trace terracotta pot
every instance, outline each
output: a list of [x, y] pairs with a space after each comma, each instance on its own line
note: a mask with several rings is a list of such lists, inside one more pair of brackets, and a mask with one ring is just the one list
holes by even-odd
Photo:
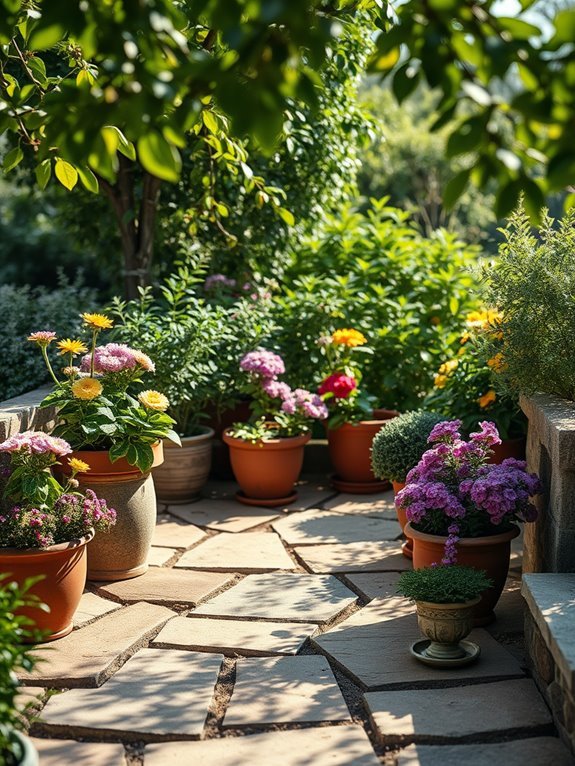
[[[144, 574], [148, 568], [147, 561], [156, 524], [157, 502], [151, 473], [144, 474], [124, 460], [110, 462], [107, 451], [78, 451], [71, 454], [92, 466], [89, 472], [76, 474], [82, 490], [89, 488], [106, 500], [109, 507], [117, 511], [116, 523], [109, 533], [97, 535], [88, 547], [88, 579], [94, 581], [108, 581], [128, 579]], [[163, 445], [159, 441], [154, 447], [154, 467], [163, 463]]]
[[[402, 554], [411, 560], [413, 557], [413, 542], [412, 538], [405, 535], [405, 528], [407, 521], [406, 513], [396, 505], [395, 505], [397, 517], [402, 529], [402, 531], [406, 539], [402, 544]], [[405, 487], [405, 482], [399, 482], [391, 481], [393, 489], [395, 495]]]
[[194, 436], [182, 437], [182, 448], [167, 439], [164, 443], [164, 463], [153, 469], [152, 473], [157, 497], [161, 501], [168, 503], [186, 503], [195, 498], [200, 492], [207, 480], [211, 467], [214, 430], [208, 427], [201, 427], [201, 433]]
[[526, 437], [518, 437], [518, 438], [503, 440], [501, 444], [492, 446], [493, 454], [488, 462], [494, 464], [498, 464], [509, 458], [514, 458], [520, 460], [525, 460], [526, 454]]
[[417, 617], [420, 630], [431, 642], [425, 651], [426, 656], [434, 659], [452, 661], [466, 656], [466, 650], [458, 643], [467, 636], [473, 627], [474, 623], [474, 608], [481, 602], [479, 597], [467, 602], [459, 603], [435, 603], [420, 601], [416, 602]]
[[[519, 535], [519, 528], [514, 525], [511, 529], [494, 535], [475, 538], [462, 538], [457, 544], [457, 563], [486, 571], [488, 576], [495, 584], [483, 593], [479, 603], [474, 610], [474, 625], [486, 625], [492, 622], [495, 617], [493, 611], [505, 584], [509, 567], [511, 540]], [[447, 537], [424, 533], [416, 530], [409, 521], [405, 529], [414, 542], [413, 551], [413, 567], [418, 569], [440, 563], [444, 553], [444, 545]]]
[[231, 462], [235, 477], [239, 484], [243, 495], [243, 501], [248, 502], [251, 498], [258, 504], [281, 505], [294, 494], [294, 486], [299, 477], [303, 462], [305, 444], [310, 441], [311, 435], [307, 433], [294, 437], [271, 439], [254, 443], [231, 437], [228, 430], [223, 433], [223, 440], [229, 446]]
[[94, 537], [94, 531], [79, 539], [51, 546], [46, 549], [26, 549], [0, 548], [0, 572], [10, 574], [10, 579], [21, 584], [29, 577], [44, 576], [28, 591], [50, 607], [49, 613], [33, 607], [20, 609], [19, 613], [24, 614], [31, 619], [39, 630], [49, 631], [42, 641], [51, 641], [62, 637], [70, 633], [73, 627], [73, 616], [78, 606], [86, 581], [87, 562], [86, 549], [87, 545]]
[[376, 484], [380, 486], [379, 492], [389, 486], [388, 482], [382, 482], [376, 479], [371, 468], [371, 450], [373, 439], [387, 421], [400, 414], [396, 411], [379, 409], [374, 411], [374, 419], [362, 421], [354, 424], [347, 423], [336, 429], [327, 429], [328, 446], [331, 461], [336, 473], [337, 480], [360, 484]]

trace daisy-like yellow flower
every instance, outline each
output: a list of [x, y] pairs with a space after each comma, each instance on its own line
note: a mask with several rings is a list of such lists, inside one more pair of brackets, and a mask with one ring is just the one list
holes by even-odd
[[457, 359], [449, 360], [441, 365], [438, 371], [439, 374], [447, 376], [455, 369], [456, 369], [459, 363]]
[[81, 317], [85, 324], [93, 330], [101, 330], [113, 328], [113, 321], [104, 315], [96, 313], [82, 313]]
[[336, 345], [344, 345], [350, 347], [355, 347], [363, 345], [367, 343], [367, 340], [362, 333], [354, 329], [341, 329], [336, 331], [332, 334], [331, 339], [332, 343]]
[[504, 357], [502, 352], [498, 352], [491, 358], [487, 362], [487, 364], [494, 372], [499, 373], [504, 371], [507, 367]]
[[90, 471], [90, 465], [77, 458], [70, 458], [68, 461], [69, 466], [74, 473], [85, 472]]
[[61, 355], [70, 354], [74, 356], [81, 354], [87, 353], [88, 349], [86, 345], [80, 340], [65, 339], [56, 343]]
[[496, 393], [492, 388], [483, 395], [477, 399], [479, 405], [483, 410], [487, 407], [492, 403], [496, 401], [497, 395], [496, 397]]
[[88, 377], [77, 379], [73, 384], [71, 389], [73, 394], [77, 399], [90, 400], [99, 396], [102, 392], [103, 388], [101, 383], [94, 378]]
[[144, 390], [138, 395], [138, 399], [146, 408], [161, 411], [165, 411], [169, 406], [169, 399], [163, 394], [154, 390]]

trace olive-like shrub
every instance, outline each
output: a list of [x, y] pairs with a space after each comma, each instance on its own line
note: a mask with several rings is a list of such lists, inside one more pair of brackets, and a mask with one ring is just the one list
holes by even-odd
[[371, 459], [373, 472], [376, 477], [397, 482], [405, 482], [407, 473], [418, 463], [422, 455], [429, 447], [427, 440], [434, 426], [443, 421], [445, 417], [437, 413], [424, 410], [417, 410], [405, 413], [388, 421], [375, 437], [372, 446]]

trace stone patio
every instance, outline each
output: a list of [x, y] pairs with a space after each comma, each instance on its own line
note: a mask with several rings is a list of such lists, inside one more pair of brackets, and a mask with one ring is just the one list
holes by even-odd
[[235, 503], [232, 483], [210, 484], [204, 498], [186, 505], [160, 506], [149, 571], [142, 577], [118, 583], [90, 583], [76, 615], [74, 633], [38, 651], [44, 661], [23, 678], [34, 713], [31, 732], [43, 766], [191, 766], [460, 766], [524, 766], [566, 766], [575, 762], [555, 732], [549, 710], [529, 674], [524, 656], [520, 583], [521, 550], [516, 547], [509, 579], [494, 624], [471, 634], [483, 650], [479, 663], [453, 671], [431, 669], [411, 658], [408, 647], [419, 635], [413, 606], [395, 594], [399, 573], [411, 565], [401, 554], [391, 492], [368, 496], [337, 495], [328, 485], [310, 480], [302, 485], [297, 503], [278, 509], [249, 508]]

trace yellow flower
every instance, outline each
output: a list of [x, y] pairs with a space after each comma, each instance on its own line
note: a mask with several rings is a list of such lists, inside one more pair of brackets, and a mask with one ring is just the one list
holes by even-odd
[[469, 314], [466, 319], [466, 323], [469, 327], [482, 330], [488, 330], [500, 324], [503, 318], [502, 312], [492, 309], [485, 309], [481, 311], [474, 311]]
[[459, 363], [457, 359], [453, 359], [446, 362], [441, 365], [438, 371], [440, 375], [444, 375], [446, 376], [450, 374], [453, 370], [457, 368], [458, 364]]
[[351, 347], [355, 347], [363, 345], [367, 343], [367, 340], [362, 333], [354, 329], [340, 329], [342, 330], [337, 330], [332, 334], [331, 339], [332, 343], [338, 345], [343, 345]]
[[490, 405], [491, 403], [495, 402], [497, 397], [495, 391], [491, 389], [485, 393], [485, 394], [478, 398], [477, 402], [482, 409], [484, 409]]
[[154, 390], [144, 390], [137, 396], [141, 404], [150, 409], [164, 411], [169, 407], [169, 399], [163, 394]]
[[435, 376], [434, 381], [434, 386], [437, 388], [444, 388], [447, 381], [447, 377], [448, 376], [439, 374]]
[[505, 363], [503, 353], [498, 351], [492, 358], [487, 361], [487, 365], [495, 372], [498, 373], [503, 372], [507, 368], [507, 364]]
[[75, 356], [79, 354], [87, 353], [88, 349], [81, 340], [64, 339], [58, 342], [57, 346], [60, 350], [60, 355], [71, 354]]
[[86, 472], [90, 470], [90, 466], [83, 461], [77, 458], [70, 458], [68, 461], [69, 466], [74, 473], [82, 472]]
[[98, 330], [109, 329], [113, 327], [113, 321], [104, 315], [96, 313], [82, 313], [81, 317], [85, 324], [93, 330]]
[[469, 340], [471, 336], [470, 337], [470, 333], [466, 332], [465, 331], [460, 340], [460, 344], [462, 345], [466, 344]]
[[100, 382], [94, 378], [88, 377], [78, 379], [74, 382], [71, 389], [74, 396], [77, 398], [85, 400], [90, 400], [99, 396], [102, 392], [103, 388]]

